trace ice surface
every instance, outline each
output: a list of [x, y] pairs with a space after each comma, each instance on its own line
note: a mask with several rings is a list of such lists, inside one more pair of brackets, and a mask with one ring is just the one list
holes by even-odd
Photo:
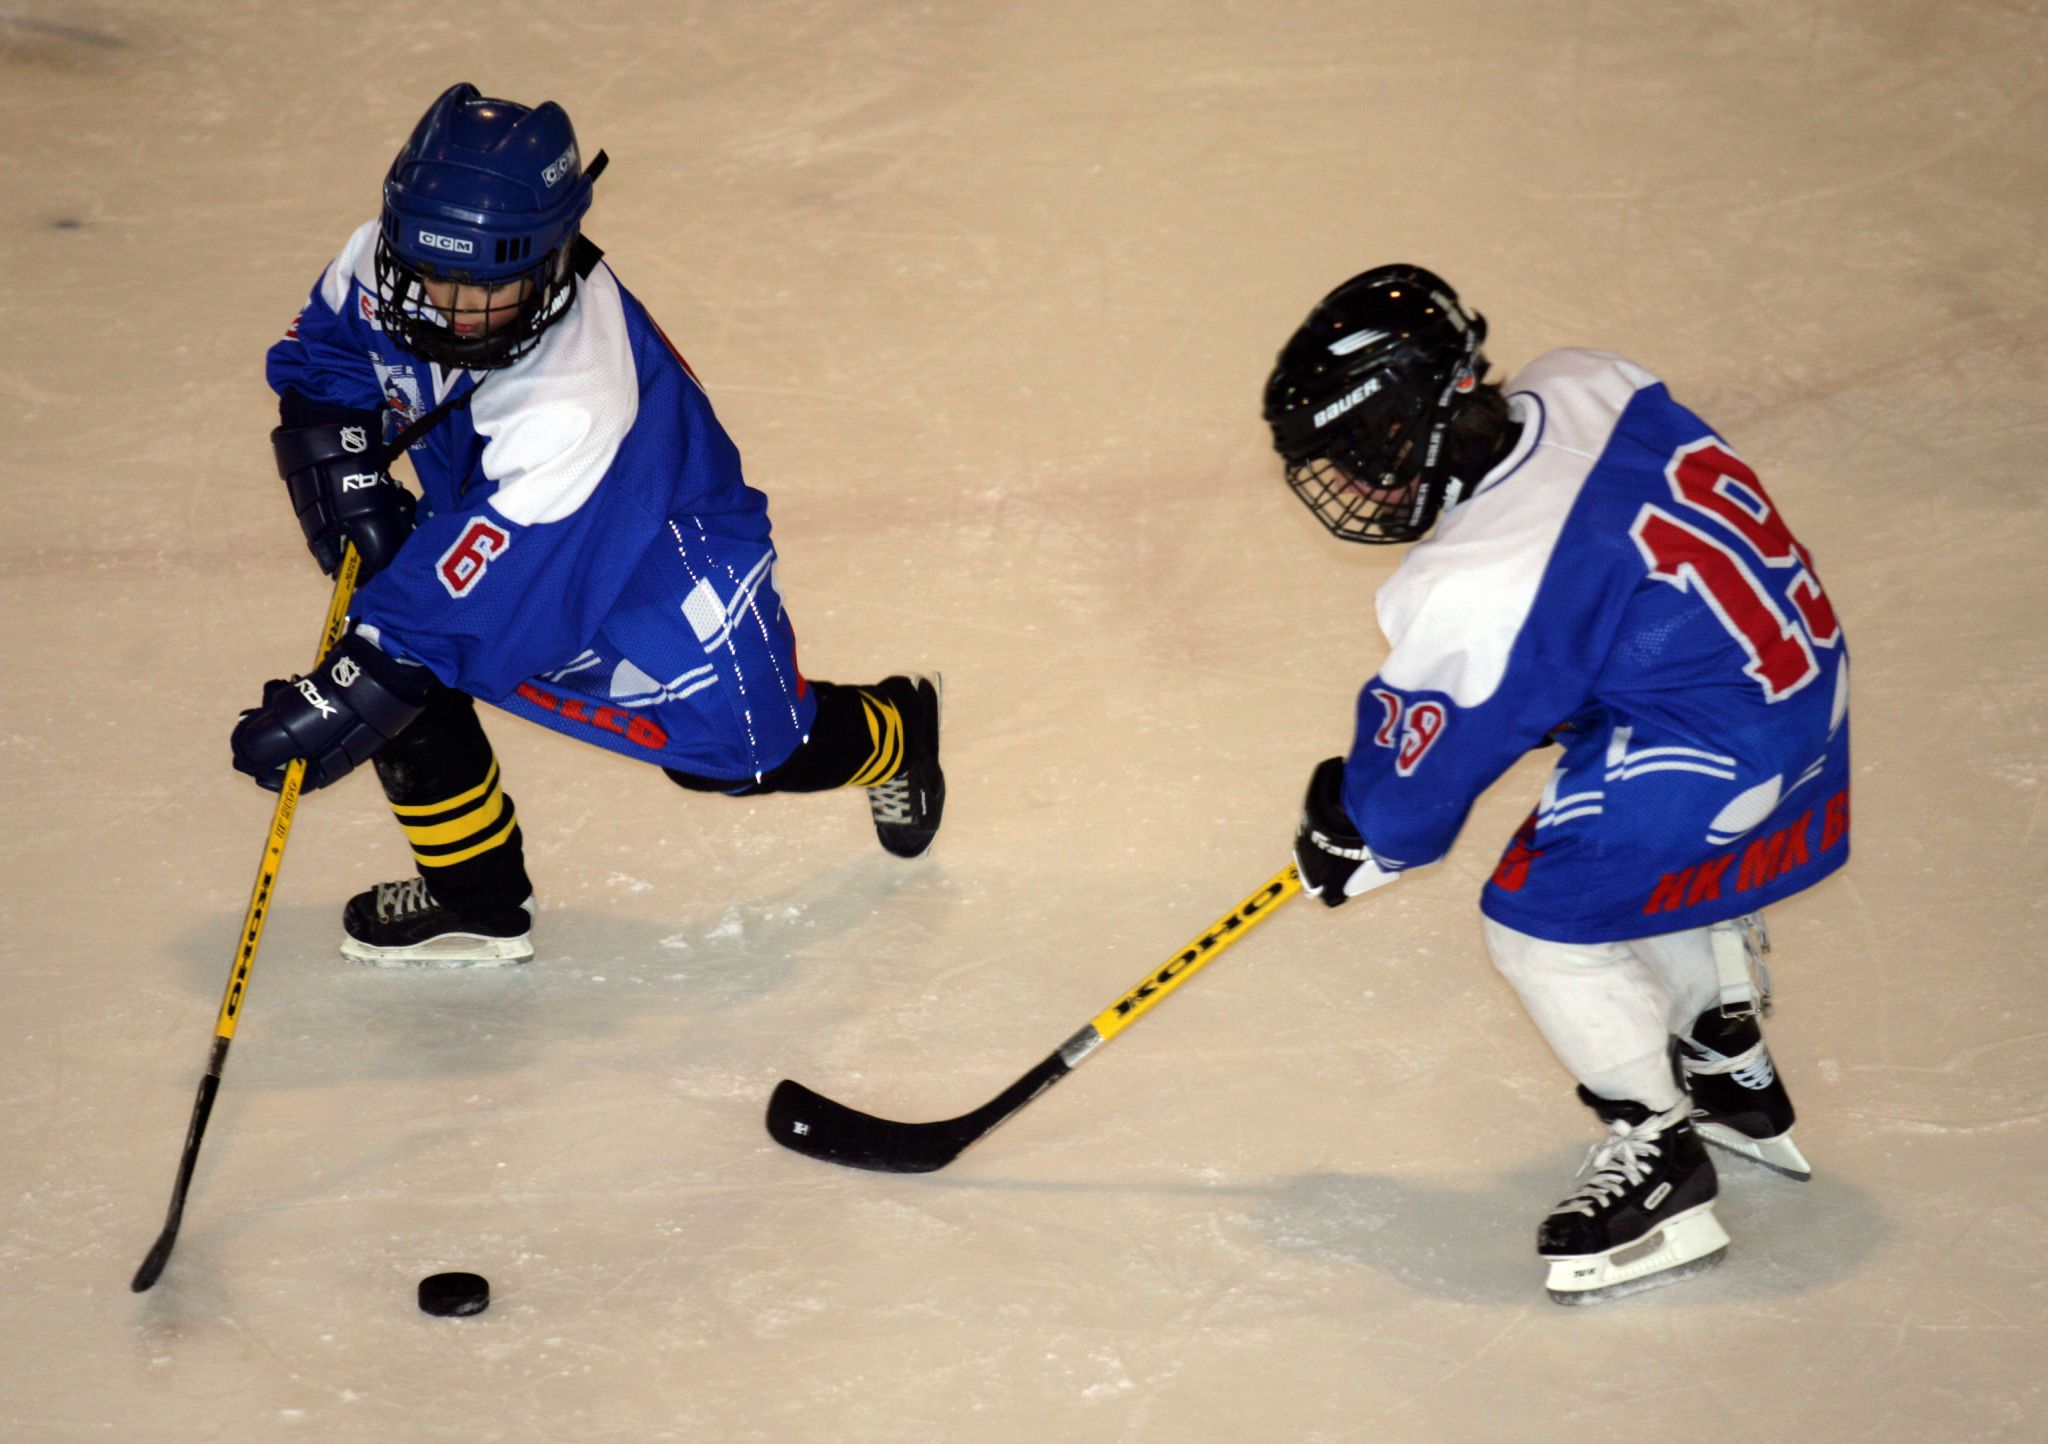
[[[1699, 4], [1089, 3], [408, 6], [24, 0], [0, 15], [0, 640], [0, 786], [10, 824], [0, 845], [0, 1439], [17, 1440], [1245, 1441], [2042, 1439], [2044, 1429], [2044, 757], [2045, 11], [2035, 0]], [[1482, 954], [1472, 897], [1542, 779], [1534, 760], [1497, 785], [1448, 863], [1334, 915], [1298, 904], [945, 1173], [908, 1179], [835, 1170], [774, 1148], [760, 1112], [782, 1075], [894, 1117], [944, 1117], [981, 1103], [1279, 865], [1310, 765], [1346, 743], [1352, 694], [1381, 654], [1368, 599], [1397, 556], [1331, 543], [1280, 487], [1256, 414], [1271, 355], [1318, 295], [1365, 264], [1404, 259], [1440, 268], [1489, 316], [1504, 367], [1562, 343], [1616, 348], [1663, 375], [1757, 464], [1818, 561], [1857, 648], [1857, 860], [1773, 917], [1781, 1005], [1771, 1036], [1799, 1101], [1812, 1184], [1724, 1167], [1728, 1262], [1703, 1279], [1589, 1312], [1547, 1303], [1530, 1236], [1589, 1141], [1590, 1121]], [[407, 864], [374, 786], [360, 779], [303, 805], [176, 1254], [152, 1293], [126, 1284], [159, 1226], [269, 804], [226, 766], [225, 729], [265, 677], [304, 666], [326, 597], [272, 478], [260, 362], [431, 96], [459, 78], [520, 98], [557, 97], [614, 160], [589, 228], [693, 362], [775, 507], [784, 588], [818, 676], [945, 669], [951, 811], [935, 855], [907, 866], [879, 852], [859, 798], [720, 800], [506, 718], [493, 726], [542, 888], [541, 960], [522, 970], [413, 974], [347, 966], [332, 950], [343, 899]], [[421, 1316], [413, 1282], [451, 1267], [488, 1274], [497, 1298], [479, 1319]]]

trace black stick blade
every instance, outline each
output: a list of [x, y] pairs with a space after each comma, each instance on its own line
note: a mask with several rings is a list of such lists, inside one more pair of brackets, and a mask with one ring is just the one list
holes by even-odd
[[164, 1270], [178, 1236], [184, 1207], [212, 1106], [219, 1087], [220, 1075], [217, 1070], [226, 1053], [223, 1043], [217, 1037], [211, 1065], [199, 1084], [164, 1227], [131, 1282], [132, 1291], [140, 1293], [152, 1287]]
[[984, 1106], [952, 1120], [918, 1123], [899, 1122], [869, 1115], [825, 1097], [790, 1079], [780, 1082], [771, 1097], [767, 1117], [769, 1135], [786, 1148], [816, 1159], [873, 1171], [919, 1173], [939, 1170], [1071, 1070], [1057, 1050]]
[[160, 1235], [136, 1273], [131, 1283], [131, 1290], [138, 1293], [146, 1291], [154, 1285], [164, 1270], [176, 1240], [176, 1231], [167, 1227]]
[[922, 1173], [944, 1168], [979, 1134], [959, 1128], [960, 1120], [930, 1123], [903, 1123], [874, 1117], [831, 1100], [791, 1080], [783, 1080], [772, 1093], [767, 1116], [768, 1132], [778, 1143], [806, 1156], [847, 1166], [885, 1172]]

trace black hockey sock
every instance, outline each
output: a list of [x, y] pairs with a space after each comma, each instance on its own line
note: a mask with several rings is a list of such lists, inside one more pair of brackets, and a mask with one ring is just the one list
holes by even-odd
[[814, 792], [850, 786], [874, 787], [901, 772], [906, 754], [903, 702], [889, 696], [882, 685], [863, 687], [811, 680], [819, 705], [810, 736], [787, 760], [758, 779], [736, 782], [702, 777], [665, 768], [670, 779], [686, 789], [746, 796], [775, 792]]
[[512, 799], [502, 790], [498, 765], [468, 695], [437, 685], [423, 714], [374, 758], [387, 797], [413, 851], [417, 869], [435, 900], [457, 915], [492, 915], [516, 907], [533, 893], [523, 860], [523, 840]]

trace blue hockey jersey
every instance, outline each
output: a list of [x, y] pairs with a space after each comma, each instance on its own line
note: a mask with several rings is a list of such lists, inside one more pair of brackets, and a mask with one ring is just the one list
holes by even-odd
[[268, 352], [269, 384], [329, 406], [384, 411], [388, 434], [450, 397], [475, 392], [410, 450], [422, 497], [418, 527], [391, 563], [356, 594], [357, 625], [391, 654], [425, 664], [441, 682], [590, 743], [702, 776], [744, 781], [786, 760], [810, 729], [817, 703], [795, 666], [793, 634], [777, 593], [766, 497], [743, 482], [739, 456], [694, 376], [635, 298], [601, 262], [580, 282], [575, 303], [526, 356], [499, 372], [447, 372], [400, 349], [378, 325], [373, 268], [377, 223], [359, 227], [319, 281], [289, 333]]
[[1391, 872], [1440, 860], [1452, 844], [1477, 796], [1520, 756], [1554, 738], [1564, 750], [1538, 805], [1505, 851], [1481, 899], [1486, 915], [1536, 937], [1565, 942], [1617, 941], [1689, 928], [1758, 910], [1829, 875], [1848, 857], [1847, 643], [1807, 551], [1790, 533], [1751, 468], [1649, 374], [1614, 354], [1566, 349], [1542, 356], [1508, 385], [1511, 410], [1523, 428], [1514, 449], [1407, 556], [1375, 600], [1392, 651], [1359, 696], [1357, 733], [1346, 766], [1344, 802], [1380, 867]]

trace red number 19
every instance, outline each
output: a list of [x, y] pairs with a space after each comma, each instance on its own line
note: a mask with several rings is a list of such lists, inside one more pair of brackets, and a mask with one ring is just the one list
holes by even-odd
[[1839, 623], [1812, 567], [1811, 555], [1791, 535], [1750, 467], [1710, 438], [1677, 451], [1665, 472], [1676, 503], [1726, 524], [1767, 569], [1793, 571], [1783, 590], [1795, 616], [1788, 617], [1740, 552], [1693, 524], [1655, 505], [1644, 505], [1630, 531], [1653, 576], [1683, 591], [1697, 591], [1750, 659], [1743, 671], [1762, 686], [1769, 702], [1792, 696], [1820, 674], [1813, 648], [1836, 646], [1840, 636]]

